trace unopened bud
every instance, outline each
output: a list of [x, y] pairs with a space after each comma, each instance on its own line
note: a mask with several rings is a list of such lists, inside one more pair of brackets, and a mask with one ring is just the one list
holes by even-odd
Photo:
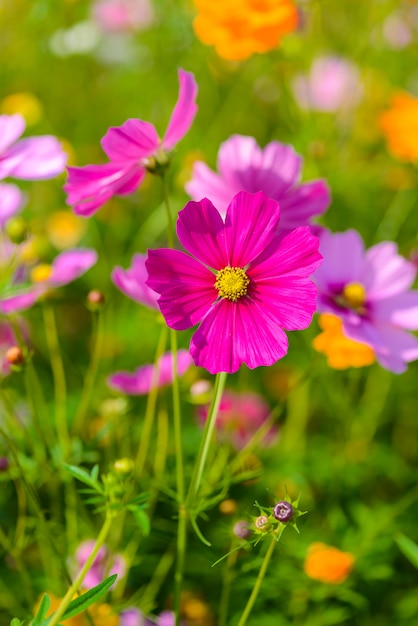
[[91, 311], [95, 311], [99, 310], [104, 307], [105, 302], [105, 298], [104, 294], [100, 291], [96, 289], [89, 291], [87, 298], [87, 306]]
[[219, 504], [219, 510], [222, 514], [227, 515], [231, 515], [235, 513], [237, 509], [237, 505], [238, 506], [236, 501], [232, 499], [226, 499]]
[[135, 467], [135, 464], [133, 460], [128, 458], [123, 458], [115, 461], [113, 466], [116, 473], [127, 475], [131, 473], [132, 473]]
[[274, 506], [273, 513], [274, 517], [281, 522], [288, 522], [293, 516], [294, 511], [292, 504], [286, 501], [280, 501]]
[[268, 517], [265, 515], [260, 515], [255, 519], [254, 524], [257, 529], [263, 531], [267, 531], [269, 527], [270, 526]]
[[233, 534], [238, 538], [242, 539], [246, 539], [250, 536], [251, 532], [247, 522], [244, 520], [239, 520], [234, 524], [233, 529]]
[[10, 218], [7, 223], [5, 229], [7, 235], [12, 243], [19, 244], [26, 240], [28, 235], [28, 230], [26, 221], [21, 217], [16, 217]]
[[6, 355], [6, 360], [13, 366], [22, 366], [25, 362], [25, 356], [22, 349], [18, 346], [12, 346], [7, 350]]

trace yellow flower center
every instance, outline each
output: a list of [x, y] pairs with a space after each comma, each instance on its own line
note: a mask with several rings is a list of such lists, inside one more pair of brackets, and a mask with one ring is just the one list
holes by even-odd
[[41, 264], [32, 269], [31, 274], [31, 278], [32, 282], [43, 282], [47, 280], [50, 276], [52, 272], [52, 267], [47, 264]]
[[218, 291], [220, 297], [236, 302], [238, 299], [247, 294], [247, 288], [250, 282], [250, 281], [245, 272], [242, 268], [228, 266], [217, 272], [216, 277], [215, 287]]
[[366, 293], [365, 289], [363, 285], [359, 283], [348, 283], [344, 288], [342, 294], [345, 301], [347, 305], [357, 310], [362, 308], [364, 306], [366, 299]]

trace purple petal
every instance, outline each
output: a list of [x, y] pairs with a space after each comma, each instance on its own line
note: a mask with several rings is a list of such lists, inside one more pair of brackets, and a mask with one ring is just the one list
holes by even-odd
[[188, 131], [193, 121], [197, 111], [196, 99], [198, 88], [196, 82], [192, 73], [187, 72], [180, 68], [178, 72], [180, 86], [178, 99], [176, 103], [169, 122], [163, 141], [163, 147], [167, 150], [171, 150], [184, 136]]
[[236, 303], [225, 300], [221, 300], [212, 307], [192, 338], [190, 350], [196, 365], [203, 367], [213, 374], [220, 372], [235, 373], [243, 362], [251, 369], [261, 366], [271, 365], [281, 358], [286, 355], [288, 345], [286, 335], [270, 312], [258, 303], [248, 298], [243, 298]]
[[233, 199], [227, 210], [225, 222], [226, 247], [228, 255], [228, 265], [235, 267], [244, 267], [259, 255], [271, 242], [275, 236], [280, 218], [280, 210], [277, 202], [269, 198], [262, 192], [252, 194], [245, 192], [240, 192]]
[[326, 182], [322, 180], [318, 180], [304, 184], [289, 191], [279, 199], [281, 214], [280, 230], [289, 230], [309, 223], [311, 217], [325, 212], [329, 206], [331, 201], [329, 188]]
[[379, 300], [405, 291], [411, 286], [415, 279], [416, 273], [416, 269], [413, 263], [409, 262], [397, 253], [397, 244], [390, 242], [382, 242], [370, 248], [366, 253], [363, 274], [363, 283], [366, 289], [368, 300]]
[[146, 265], [149, 277], [147, 283], [156, 292], [162, 294], [158, 302], [159, 306], [168, 326], [177, 330], [184, 330], [193, 326], [202, 319], [218, 296], [215, 286], [215, 275], [205, 267], [184, 253], [179, 251], [168, 249], [160, 249], [158, 250], [149, 250]]
[[212, 268], [219, 269], [228, 265], [228, 258], [225, 246], [225, 225], [219, 213], [210, 200], [205, 198], [199, 202], [189, 202], [182, 211], [179, 212], [177, 227], [177, 233], [180, 241], [187, 251], [200, 261]]
[[30, 308], [47, 289], [46, 285], [37, 284], [30, 290], [24, 293], [18, 294], [9, 298], [5, 298], [0, 301], [0, 312], [7, 315]]
[[386, 299], [373, 301], [373, 318], [380, 322], [388, 323], [395, 327], [411, 330], [418, 330], [418, 291], [409, 291], [411, 292], [398, 294]]
[[22, 193], [18, 187], [12, 184], [8, 184], [0, 183], [0, 227], [4, 227], [5, 224], [9, 219], [20, 211], [24, 204], [24, 198]]
[[[109, 377], [108, 382], [111, 387], [128, 395], [146, 395], [156, 386], [159, 388], [171, 384], [173, 380], [173, 364], [172, 353], [170, 352], [163, 355], [157, 364], [156, 373], [154, 373], [155, 370], [154, 365], [146, 365], [139, 368], [134, 373], [124, 372], [117, 372]], [[193, 361], [189, 351], [185, 350], [179, 350], [177, 354], [177, 372], [180, 377], [188, 370]]]
[[[185, 189], [189, 196], [195, 201], [199, 201], [203, 198], [210, 198], [212, 203], [216, 206], [221, 215], [225, 216], [227, 207], [233, 196], [233, 190], [224, 179], [214, 172], [203, 162], [198, 161], [193, 164], [193, 170], [192, 179], [185, 185]], [[240, 188], [235, 191], [240, 191]]]
[[2, 154], [21, 136], [25, 129], [26, 124], [24, 118], [19, 114], [15, 114], [13, 115], [0, 115], [0, 154]]
[[64, 285], [73, 281], [83, 274], [94, 265], [97, 261], [98, 256], [96, 251], [91, 249], [78, 249], [63, 252], [56, 257], [52, 264], [52, 272], [47, 281], [48, 285], [57, 286]]
[[83, 167], [68, 167], [69, 176], [64, 189], [68, 193], [67, 204], [72, 205], [76, 214], [89, 217], [108, 200], [114, 195], [124, 195], [133, 192], [139, 185], [145, 175], [145, 169], [136, 164], [132, 165], [132, 163], [124, 164], [107, 163], [102, 165], [90, 165]]
[[145, 619], [142, 613], [138, 609], [134, 608], [128, 608], [119, 614], [119, 620], [120, 618], [119, 626], [145, 626]]
[[146, 157], [150, 157], [157, 149], [159, 145], [159, 140], [157, 132], [154, 126], [150, 123], [137, 119], [128, 119], [124, 124], [118, 127], [111, 127], [101, 141], [101, 145], [108, 158], [112, 161], [120, 161], [125, 163], [129, 161], [138, 161]]
[[111, 276], [113, 282], [123, 293], [137, 302], [151, 308], [159, 310], [157, 302], [158, 294], [145, 284], [148, 277], [148, 273], [145, 266], [147, 255], [135, 254], [132, 261], [132, 266], [126, 270], [120, 267], [115, 267]]
[[323, 261], [320, 267], [315, 272], [314, 279], [318, 287], [319, 292], [328, 293], [335, 289], [341, 288], [348, 283], [355, 282], [363, 283], [365, 258], [364, 244], [359, 234], [355, 230], [350, 230], [340, 233], [331, 233], [325, 230], [321, 233], [319, 250], [323, 257]]
[[59, 141], [54, 136], [38, 136], [24, 139], [18, 142], [3, 154], [2, 161], [2, 165], [7, 167], [9, 176], [27, 180], [34, 180], [51, 178], [63, 172], [67, 161], [67, 155], [64, 151]]

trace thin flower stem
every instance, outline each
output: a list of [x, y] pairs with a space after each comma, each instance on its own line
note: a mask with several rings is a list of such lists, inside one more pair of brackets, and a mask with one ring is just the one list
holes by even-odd
[[74, 582], [70, 587], [61, 602], [58, 608], [49, 621], [48, 626], [56, 626], [65, 612], [73, 598], [80, 588], [86, 575], [93, 563], [100, 549], [106, 540], [114, 522], [114, 515], [107, 513], [105, 520], [92, 551]]
[[90, 403], [96, 377], [99, 367], [101, 359], [104, 339], [104, 316], [102, 311], [98, 311], [94, 314], [95, 338], [92, 353], [88, 369], [85, 376], [85, 380], [80, 401], [75, 415], [72, 427], [73, 432], [77, 433], [81, 430], [84, 419]]
[[244, 626], [248, 618], [257, 597], [266, 572], [268, 566], [276, 545], [277, 541], [274, 535], [271, 538], [271, 542], [267, 550], [262, 563], [261, 567], [251, 594], [248, 600], [237, 626]]
[[168, 245], [170, 248], [174, 248], [174, 243], [175, 235], [172, 214], [168, 190], [165, 178], [166, 177], [162, 176], [162, 185], [163, 189], [164, 203], [166, 208], [167, 222], [167, 233]]
[[204, 468], [212, 439], [218, 413], [227, 376], [227, 372], [221, 372], [216, 375], [213, 397], [205, 425], [199, 450], [194, 467], [190, 486], [187, 500], [188, 508], [192, 506], [198, 494], [199, 489]]
[[233, 571], [238, 555], [238, 551], [234, 551], [229, 554], [223, 573], [222, 579], [222, 590], [219, 605], [219, 611], [218, 626], [227, 626], [227, 621], [232, 580], [234, 576], [234, 571]]
[[55, 399], [55, 409], [56, 429], [63, 459], [67, 459], [71, 450], [71, 442], [69, 434], [67, 422], [66, 401], [66, 382], [64, 368], [60, 350], [59, 342], [54, 311], [52, 306], [46, 304], [43, 311], [46, 337], [50, 356], [52, 372], [54, 381]]
[[150, 438], [155, 415], [156, 404], [159, 391], [158, 385], [158, 381], [160, 374], [159, 360], [163, 355], [166, 347], [168, 327], [164, 326], [161, 332], [155, 356], [151, 381], [151, 388], [148, 395], [142, 431], [136, 461], [136, 470], [137, 476], [141, 476], [143, 471], [149, 447]]

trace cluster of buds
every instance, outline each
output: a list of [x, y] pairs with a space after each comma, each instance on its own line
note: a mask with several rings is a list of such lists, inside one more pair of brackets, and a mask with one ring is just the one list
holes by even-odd
[[272, 534], [276, 536], [278, 542], [281, 535], [286, 526], [291, 525], [298, 533], [297, 518], [307, 513], [298, 509], [299, 506], [300, 494], [295, 501], [292, 501], [286, 492], [284, 500], [279, 501], [272, 507], [263, 507], [256, 502], [255, 505], [259, 510], [259, 515], [253, 518], [251, 530], [254, 534], [261, 535]]

